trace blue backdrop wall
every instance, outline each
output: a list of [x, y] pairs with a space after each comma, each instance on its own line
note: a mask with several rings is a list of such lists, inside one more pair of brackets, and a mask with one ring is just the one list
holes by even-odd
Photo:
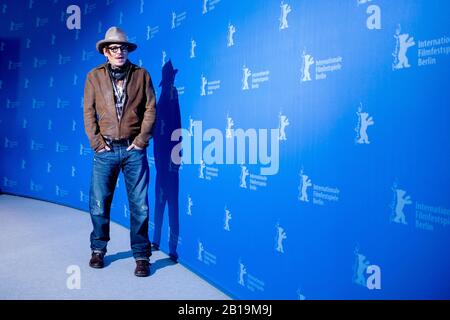
[[[87, 211], [92, 155], [83, 127], [83, 91], [86, 72], [105, 60], [94, 48], [111, 25], [121, 26], [139, 47], [129, 60], [146, 68], [152, 76], [159, 102], [155, 137], [167, 147], [178, 112], [184, 132], [184, 156], [181, 168], [167, 161], [168, 148], [154, 149], [153, 141], [147, 151], [151, 168], [151, 237], [161, 229], [161, 248], [168, 252], [169, 234], [176, 245], [181, 262], [237, 299], [371, 299], [450, 298], [450, 231], [449, 106], [450, 30], [448, 1], [434, 0], [307, 0], [235, 1], [228, 0], [166, 1], [137, 0], [45, 1], [0, 1], [0, 187], [3, 192], [47, 200]], [[128, 227], [129, 211], [122, 178], [119, 179], [112, 210], [113, 220]], [[163, 66], [170, 60], [177, 71], [174, 88], [159, 87]], [[169, 232], [168, 208], [163, 216], [161, 206], [171, 204], [172, 228]], [[247, 146], [238, 153], [238, 140], [247, 133]], [[159, 158], [164, 160], [159, 171], [163, 180], [157, 184], [155, 177]], [[234, 156], [227, 142], [236, 142]], [[174, 232], [179, 218], [179, 233]]]

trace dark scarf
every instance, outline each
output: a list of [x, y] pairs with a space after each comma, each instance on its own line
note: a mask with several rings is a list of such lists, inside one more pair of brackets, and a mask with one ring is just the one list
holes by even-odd
[[107, 66], [107, 68], [112, 78], [116, 80], [124, 80], [130, 68], [131, 64], [128, 59], [124, 65], [119, 67], [117, 66], [112, 66], [108, 61]]

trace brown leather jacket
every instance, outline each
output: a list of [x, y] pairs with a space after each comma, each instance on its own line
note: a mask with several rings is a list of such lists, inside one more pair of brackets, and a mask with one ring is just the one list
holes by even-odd
[[150, 75], [145, 69], [133, 64], [132, 63], [127, 82], [127, 99], [120, 123], [117, 118], [112, 83], [107, 70], [106, 63], [91, 70], [87, 75], [84, 92], [84, 120], [85, 130], [89, 140], [91, 147], [94, 151], [100, 150], [106, 146], [104, 138], [119, 139], [131, 138], [136, 146], [143, 148], [147, 146], [150, 138], [153, 125], [155, 121], [155, 98], [154, 89]]

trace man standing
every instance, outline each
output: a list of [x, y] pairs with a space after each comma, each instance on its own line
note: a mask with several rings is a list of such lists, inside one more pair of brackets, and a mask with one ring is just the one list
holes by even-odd
[[104, 39], [97, 42], [96, 47], [98, 52], [107, 58], [107, 62], [91, 70], [87, 75], [84, 93], [84, 118], [85, 130], [94, 153], [90, 195], [90, 212], [93, 228], [90, 237], [92, 255], [89, 264], [92, 268], [102, 268], [104, 264], [103, 259], [106, 252], [110, 229], [110, 209], [119, 172], [123, 171], [130, 210], [130, 232], [131, 248], [136, 262], [135, 275], [142, 277], [150, 275], [149, 260], [151, 253], [151, 246], [148, 236], [149, 210], [148, 196], [149, 172], [146, 151], [155, 119], [155, 96], [152, 81], [148, 71], [128, 61], [128, 53], [136, 49], [137, 45], [129, 42], [124, 31], [116, 27], [112, 27], [107, 30]]

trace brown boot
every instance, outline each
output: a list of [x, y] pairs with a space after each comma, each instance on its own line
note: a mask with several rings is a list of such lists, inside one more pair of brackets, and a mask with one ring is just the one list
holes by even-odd
[[103, 254], [98, 252], [92, 252], [92, 254], [91, 258], [89, 262], [89, 266], [93, 268], [103, 268], [104, 266]]
[[150, 275], [150, 265], [149, 261], [145, 260], [136, 260], [136, 266], [134, 274], [139, 277], [146, 277]]

